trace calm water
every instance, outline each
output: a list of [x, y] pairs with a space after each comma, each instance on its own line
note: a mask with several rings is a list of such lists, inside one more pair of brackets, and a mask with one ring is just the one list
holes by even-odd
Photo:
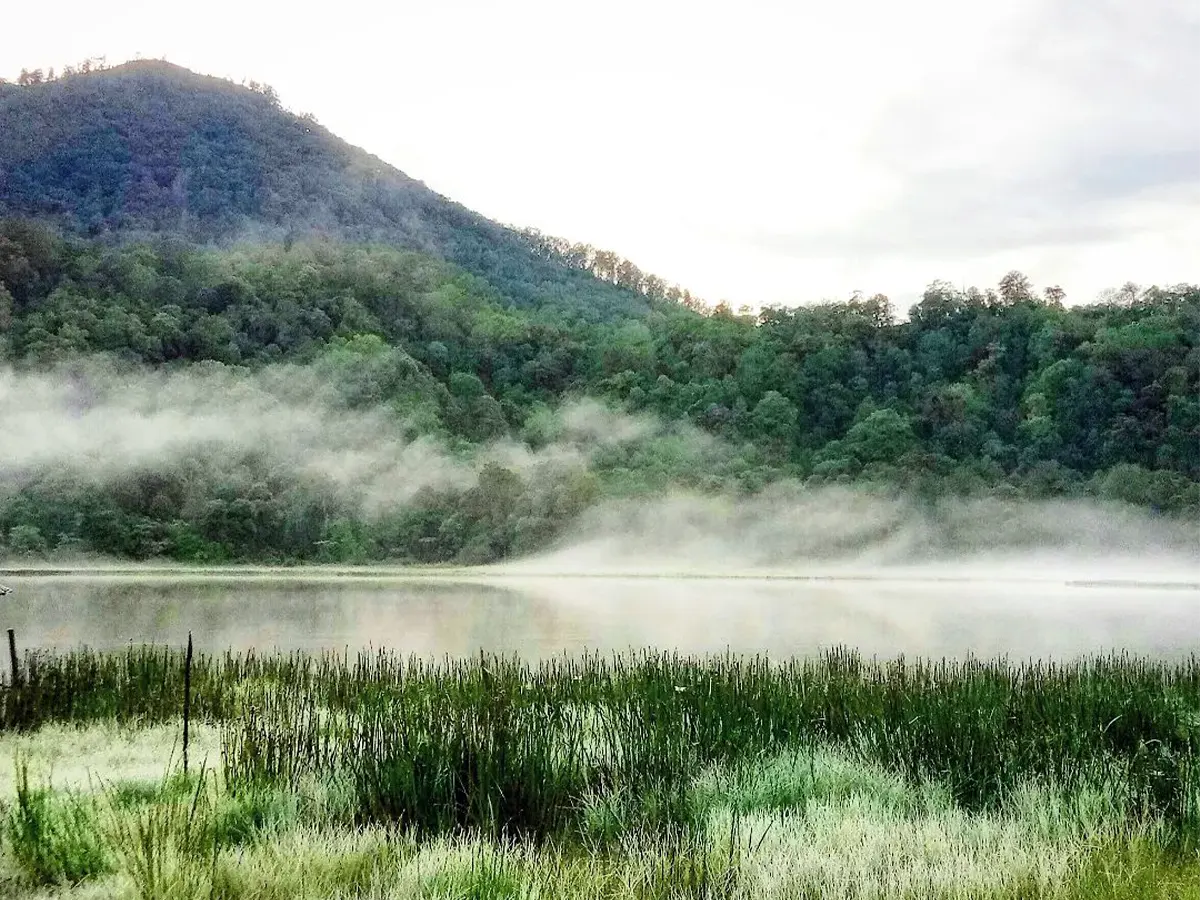
[[482, 649], [536, 658], [590, 650], [609, 651], [650, 646], [692, 653], [731, 651], [789, 657], [844, 643], [870, 655], [966, 655], [1063, 658], [1116, 649], [1171, 658], [1200, 651], [1200, 585], [1179, 579], [1147, 585], [1127, 580], [1098, 583], [1068, 578], [929, 578], [878, 572], [850, 578], [732, 578], [507, 576], [316, 573], [77, 572], [52, 574], [6, 571], [0, 577], [15, 593], [0, 601], [0, 628], [14, 628], [21, 647], [68, 648], [82, 644], [111, 649], [132, 643], [183, 643], [189, 630], [203, 649], [351, 649], [384, 647], [425, 656], [469, 655]]

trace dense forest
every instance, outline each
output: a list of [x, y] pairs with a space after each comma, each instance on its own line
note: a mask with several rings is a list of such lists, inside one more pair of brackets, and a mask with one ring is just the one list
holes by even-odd
[[337, 138], [310, 116], [289, 114], [269, 86], [246, 87], [149, 59], [85, 73], [78, 69], [56, 78], [26, 73], [23, 84], [0, 84], [0, 213], [49, 221], [69, 231], [105, 240], [168, 232], [191, 242], [217, 243], [249, 239], [285, 243], [312, 236], [385, 243], [445, 259], [493, 284], [514, 306], [552, 309], [560, 316], [594, 320], [615, 315], [639, 315], [649, 308], [644, 295], [547, 259], [533, 248], [525, 235], [491, 221], [438, 194], [383, 161]]
[[[96, 553], [178, 559], [491, 561], [544, 548], [604, 498], [651, 496], [672, 489], [744, 496], [781, 480], [809, 485], [855, 483], [936, 503], [945, 496], [1090, 497], [1136, 505], [1169, 516], [1200, 516], [1200, 286], [1126, 287], [1096, 303], [1070, 306], [1056, 287], [1040, 291], [1015, 271], [993, 289], [960, 289], [937, 281], [903, 314], [881, 295], [745, 313], [706, 305], [610, 252], [488, 222], [279, 107], [276, 96], [154, 63], [0, 86], [0, 414], [15, 416], [30, 383], [69, 385], [76, 415], [111, 404], [153, 375], [245, 386], [268, 405], [304, 383], [331, 409], [371, 415], [373, 439], [401, 449], [420, 443], [470, 477], [422, 480], [414, 469], [402, 502], [371, 503], [340, 488], [334, 477], [252, 443], [218, 454], [201, 444], [89, 473], [84, 463], [0, 452], [0, 555]], [[6, 445], [33, 439], [6, 429]]]

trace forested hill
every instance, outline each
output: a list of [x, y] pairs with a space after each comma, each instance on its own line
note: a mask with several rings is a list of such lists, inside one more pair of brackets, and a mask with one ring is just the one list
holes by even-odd
[[0, 87], [0, 479], [0, 556], [97, 554], [189, 560], [486, 562], [542, 550], [571, 532], [594, 505], [685, 492], [744, 499], [760, 493], [849, 484], [905, 497], [923, 512], [962, 497], [1075, 497], [1120, 502], [1193, 523], [1200, 514], [1200, 286], [1126, 287], [1099, 303], [1075, 304], [1012, 271], [995, 288], [959, 289], [935, 280], [905, 317], [882, 295], [742, 315], [722, 306], [706, 311], [609, 252], [491, 223], [280, 107], [269, 89], [251, 90], [160, 63], [140, 64]]
[[854, 483], [927, 499], [948, 495], [1103, 498], [1192, 519], [1200, 513], [1200, 289], [1188, 286], [1128, 290], [1101, 304], [1071, 307], [1014, 273], [993, 290], [959, 290], [934, 282], [903, 322], [882, 296], [768, 311], [757, 317], [667, 305], [642, 318], [597, 324], [551, 320], [503, 305], [495, 291], [448, 263], [394, 248], [325, 242], [224, 249], [164, 241], [116, 245], [55, 235], [37, 224], [0, 220], [0, 418], [7, 436], [0, 458], [0, 556], [88, 551], [139, 558], [351, 561], [373, 559], [482, 562], [538, 551], [569, 531], [582, 513], [606, 498], [651, 498], [679, 490], [730, 496], [752, 495], [774, 482]]
[[86, 236], [108, 239], [170, 232], [194, 242], [217, 243], [246, 239], [282, 242], [319, 235], [339, 240], [381, 242], [443, 258], [488, 281], [512, 306], [553, 309], [559, 315], [595, 322], [645, 313], [651, 304], [643, 293], [595, 276], [532, 245], [529, 236], [502, 226], [438, 194], [383, 161], [338, 139], [311, 118], [286, 112], [271, 89], [258, 85], [248, 88], [159, 61], [139, 61], [108, 69], [72, 73], [56, 78], [26, 77], [23, 84], [0, 84], [0, 215], [34, 217]]

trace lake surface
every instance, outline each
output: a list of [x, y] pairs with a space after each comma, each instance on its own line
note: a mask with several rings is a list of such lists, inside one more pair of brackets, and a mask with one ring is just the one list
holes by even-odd
[[66, 648], [82, 645], [112, 649], [134, 643], [183, 644], [190, 630], [198, 646], [208, 650], [356, 650], [375, 646], [426, 656], [518, 653], [529, 658], [652, 647], [691, 653], [769, 653], [773, 658], [808, 654], [843, 644], [869, 655], [1070, 657], [1114, 650], [1172, 658], [1200, 651], [1200, 578], [1190, 580], [1186, 569], [1155, 577], [1088, 577], [1087, 571], [1025, 573], [881, 570], [824, 574], [741, 573], [735, 576], [566, 575], [516, 570], [498, 573], [397, 570], [102, 570], [8, 571], [0, 576], [15, 592], [0, 601], [0, 628], [14, 628], [21, 647]]

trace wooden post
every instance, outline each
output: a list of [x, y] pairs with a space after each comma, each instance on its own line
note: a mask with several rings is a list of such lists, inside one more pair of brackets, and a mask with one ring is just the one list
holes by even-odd
[[186, 653], [184, 679], [183, 722], [182, 751], [184, 775], [188, 775], [189, 763], [188, 757], [190, 730], [191, 688], [191, 675], [193, 655], [193, 646], [192, 635], [189, 631]]
[[16, 646], [15, 635], [14, 629], [9, 628], [7, 632], [10, 662], [10, 682], [11, 686], [16, 687], [20, 685], [20, 670]]

